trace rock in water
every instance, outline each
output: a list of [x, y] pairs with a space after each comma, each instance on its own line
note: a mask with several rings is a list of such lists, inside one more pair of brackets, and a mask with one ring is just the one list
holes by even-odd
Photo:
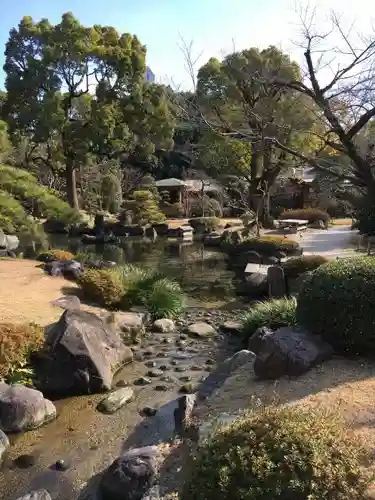
[[176, 328], [173, 320], [165, 318], [166, 319], [159, 319], [155, 321], [153, 325], [154, 329], [158, 332], [166, 333], [169, 332], [174, 332]]
[[90, 312], [79, 310], [67, 310], [62, 315], [59, 321], [51, 327], [47, 333], [46, 342], [46, 351], [36, 364], [36, 373], [38, 382], [42, 392], [50, 392], [63, 395], [72, 395], [93, 393], [111, 389], [114, 373], [123, 365], [132, 361], [133, 357], [132, 351], [124, 345], [118, 333], [97, 316]]
[[18, 500], [52, 500], [50, 495], [46, 490], [42, 489], [38, 490], [36, 490], [28, 493], [17, 499]]
[[123, 406], [132, 400], [134, 392], [131, 388], [127, 387], [122, 388], [118, 389], [111, 393], [106, 396], [98, 405], [98, 410], [102, 412], [111, 414], [117, 411]]
[[154, 485], [156, 481], [158, 469], [158, 460], [159, 452], [156, 446], [147, 447], [130, 450], [115, 460], [112, 464], [103, 474], [100, 485], [100, 490], [103, 500], [141, 500]]
[[19, 384], [15, 384], [8, 387], [0, 392], [0, 428], [5, 432], [20, 432], [35, 429], [52, 420], [56, 417], [56, 410], [52, 402], [44, 398], [43, 394], [38, 391]]
[[189, 394], [183, 396], [178, 399], [178, 407], [174, 411], [175, 431], [176, 435], [185, 436], [192, 422], [192, 415], [196, 402], [196, 394]]
[[330, 358], [333, 353], [332, 347], [322, 340], [319, 336], [310, 334], [308, 332], [289, 327], [283, 327], [272, 333], [268, 333], [262, 340], [255, 360], [254, 367], [255, 375], [262, 379], [276, 379], [284, 375], [294, 376], [298, 376], [307, 372], [316, 365]]
[[0, 429], [0, 468], [2, 464], [5, 456], [10, 446], [9, 440], [6, 434]]
[[188, 326], [187, 332], [189, 335], [194, 336], [200, 338], [211, 337], [215, 335], [216, 331], [212, 326], [207, 323], [203, 322], [198, 322]]
[[236, 335], [241, 333], [243, 326], [241, 322], [233, 321], [227, 320], [229, 321], [224, 322], [220, 327], [224, 332]]

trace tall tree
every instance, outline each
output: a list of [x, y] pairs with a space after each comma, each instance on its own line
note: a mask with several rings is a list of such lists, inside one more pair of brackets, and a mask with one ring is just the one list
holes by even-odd
[[315, 119], [314, 111], [298, 93], [287, 91], [272, 83], [268, 83], [271, 77], [299, 79], [299, 67], [285, 54], [273, 46], [263, 50], [254, 48], [229, 55], [222, 61], [212, 58], [198, 71], [196, 107], [195, 112], [199, 109], [198, 116], [208, 132], [218, 137], [214, 141], [228, 151], [240, 151], [236, 142], [242, 141], [248, 144], [247, 148], [242, 148], [243, 158], [241, 162], [233, 161], [223, 165], [223, 173], [230, 175], [238, 175], [248, 180], [250, 200], [257, 211], [268, 215], [268, 195], [271, 188], [281, 171], [296, 164], [294, 156], [276, 146], [274, 141], [269, 139], [276, 137], [279, 142], [287, 147], [296, 145], [303, 150], [311, 148], [311, 143], [316, 141], [318, 137], [314, 130]]
[[35, 24], [30, 17], [23, 18], [17, 29], [12, 29], [6, 47], [5, 62], [7, 97], [6, 107], [10, 129], [29, 138], [35, 150], [42, 145], [48, 161], [58, 158], [59, 165], [63, 165], [68, 202], [74, 207], [78, 207], [76, 172], [85, 162], [89, 154], [112, 158], [133, 148], [152, 150], [155, 144], [163, 141], [170, 142], [173, 131], [173, 123], [169, 119], [168, 110], [163, 103], [163, 89], [158, 86], [149, 86], [144, 83], [146, 49], [135, 36], [128, 34], [119, 34], [114, 28], [96, 25], [92, 27], [83, 27], [71, 13], [66, 13], [58, 25], [52, 25], [45, 19]]

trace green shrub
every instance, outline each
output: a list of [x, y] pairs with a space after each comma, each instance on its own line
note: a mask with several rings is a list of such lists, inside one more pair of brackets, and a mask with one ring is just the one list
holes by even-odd
[[281, 299], [272, 299], [255, 303], [245, 315], [243, 321], [243, 327], [242, 331], [245, 338], [248, 338], [255, 333], [256, 330], [261, 327], [266, 326], [272, 329], [276, 329], [285, 326], [296, 325], [296, 300], [293, 298], [283, 298]]
[[120, 303], [124, 294], [122, 284], [117, 274], [110, 269], [89, 269], [79, 276], [78, 283], [82, 290], [85, 297], [86, 298], [95, 302], [105, 307], [115, 307]]
[[346, 353], [375, 354], [375, 257], [363, 257], [344, 260], [344, 259], [332, 261], [319, 267], [309, 275], [302, 285], [298, 298], [298, 304], [296, 313], [298, 322], [313, 333], [319, 334], [339, 352]]
[[189, 224], [193, 229], [196, 233], [211, 232], [215, 231], [219, 228], [220, 224], [220, 219], [216, 217], [199, 217], [188, 220]]
[[149, 290], [145, 293], [141, 302], [145, 306], [155, 319], [164, 318], [171, 318], [177, 316], [183, 308], [183, 293], [179, 284], [178, 283], [165, 278], [154, 281], [150, 286]]
[[184, 205], [181, 203], [169, 203], [164, 201], [161, 205], [161, 209], [164, 214], [167, 218], [182, 218], [184, 215]]
[[[44, 329], [36, 324], [23, 325], [8, 323], [0, 323], [0, 378], [9, 382], [17, 380], [23, 382], [27, 372], [24, 371], [29, 361], [30, 354], [39, 350], [42, 346], [44, 342]], [[28, 372], [29, 377], [32, 373]]]
[[[12, 234], [20, 232], [27, 231], [28, 227], [30, 223], [27, 218], [27, 214], [22, 206], [16, 199], [12, 198], [9, 194], [4, 191], [0, 191], [0, 227], [4, 232], [8, 234]], [[0, 174], [1, 177], [1, 171]]]
[[307, 220], [311, 223], [321, 220], [326, 223], [328, 223], [330, 219], [330, 215], [326, 211], [315, 208], [305, 208], [307, 209], [287, 210], [283, 211], [279, 216], [279, 219], [292, 219]]
[[255, 251], [264, 256], [273, 256], [279, 252], [283, 252], [286, 254], [292, 254], [300, 250], [299, 243], [293, 240], [276, 236], [264, 236], [259, 238], [255, 237], [251, 237], [237, 244], [230, 245], [228, 249], [231, 253], [238, 254], [250, 251]]
[[205, 195], [203, 198], [192, 200], [190, 208], [190, 213], [192, 217], [219, 217], [219, 218], [223, 216], [223, 210], [222, 206], [218, 200], [209, 197]]
[[41, 253], [37, 256], [37, 260], [42, 262], [63, 261], [73, 260], [74, 256], [71, 252], [63, 250], [55, 249], [51, 250], [49, 250]]
[[252, 411], [227, 426], [219, 427], [209, 440], [205, 441], [193, 459], [183, 486], [181, 500], [291, 500], [362, 500], [374, 476], [362, 467], [370, 463], [370, 455], [360, 440], [345, 428], [335, 415], [316, 410], [303, 411], [296, 407], [270, 407]]
[[162, 274], [155, 272], [149, 272], [140, 268], [128, 265], [117, 268], [116, 272], [122, 284], [124, 292], [122, 304], [125, 308], [131, 305], [140, 305], [145, 307], [152, 315], [155, 319], [175, 316], [183, 309], [183, 293], [178, 283], [165, 278]]
[[138, 191], [134, 191], [131, 199], [124, 201], [123, 205], [125, 214], [130, 212], [133, 224], [155, 224], [165, 222], [165, 216], [160, 210], [154, 193], [148, 190], [140, 190]]
[[312, 271], [314, 270], [323, 264], [327, 263], [328, 259], [322, 256], [318, 255], [307, 255], [289, 259], [285, 262], [282, 265], [284, 271], [285, 277], [290, 278], [296, 278], [308, 271]]

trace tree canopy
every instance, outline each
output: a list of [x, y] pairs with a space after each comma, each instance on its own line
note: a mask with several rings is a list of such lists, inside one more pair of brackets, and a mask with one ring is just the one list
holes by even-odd
[[28, 161], [39, 161], [52, 170], [63, 170], [67, 195], [70, 206], [78, 207], [76, 172], [92, 155], [102, 160], [125, 157], [135, 154], [146, 157], [154, 152], [155, 147], [170, 147], [172, 140], [174, 124], [162, 86], [146, 84], [144, 79], [146, 49], [135, 35], [119, 34], [114, 28], [98, 25], [84, 27], [71, 13], [63, 14], [60, 24], [52, 25], [46, 18], [36, 23], [29, 17], [23, 18], [17, 29], [11, 30], [5, 53], [6, 93], [5, 109], [9, 127], [14, 143], [25, 142]]

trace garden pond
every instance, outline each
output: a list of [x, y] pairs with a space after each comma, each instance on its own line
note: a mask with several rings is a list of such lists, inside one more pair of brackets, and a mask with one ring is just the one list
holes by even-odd
[[177, 280], [185, 292], [191, 298], [192, 304], [196, 299], [200, 302], [214, 303], [234, 299], [235, 295], [233, 284], [233, 273], [227, 269], [226, 254], [206, 246], [200, 241], [182, 241], [160, 238], [154, 241], [136, 238], [122, 238], [120, 245], [91, 245], [83, 244], [79, 238], [70, 238], [60, 235], [49, 235], [48, 240], [49, 248], [68, 250], [74, 254], [84, 254], [92, 261], [111, 261], [120, 264], [133, 264], [158, 271], [169, 278]]

